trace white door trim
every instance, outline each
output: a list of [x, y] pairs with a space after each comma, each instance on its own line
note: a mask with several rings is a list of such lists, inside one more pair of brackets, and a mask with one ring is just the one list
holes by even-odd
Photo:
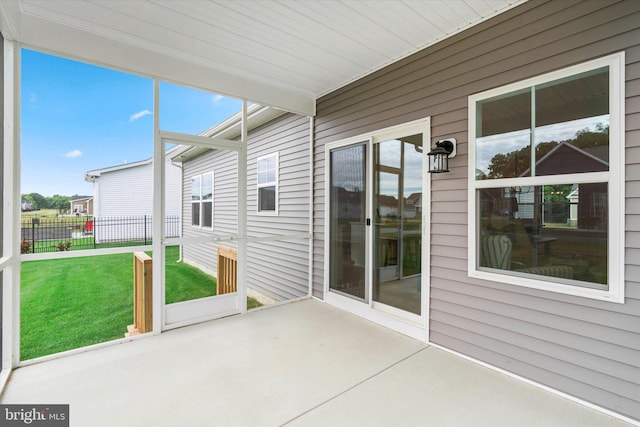
[[[324, 300], [330, 304], [422, 341], [429, 342], [430, 282], [430, 257], [431, 183], [430, 174], [424, 171], [422, 182], [422, 245], [421, 316], [415, 316], [373, 301], [370, 297], [371, 287], [370, 271], [365, 273], [367, 283], [365, 294], [365, 302], [342, 295], [330, 289], [330, 227], [328, 223], [330, 216], [330, 193], [331, 173], [330, 156], [332, 150], [360, 143], [367, 143], [367, 188], [371, 188], [372, 180], [371, 168], [372, 164], [370, 153], [374, 143], [403, 136], [419, 133], [423, 134], [423, 169], [427, 165], [426, 154], [431, 148], [431, 117], [425, 118], [329, 143], [325, 145], [325, 194], [324, 261]], [[371, 212], [372, 196], [368, 190], [366, 205], [369, 218]], [[372, 250], [367, 250], [368, 267], [372, 264]], [[371, 227], [367, 227], [367, 248], [371, 239]]]

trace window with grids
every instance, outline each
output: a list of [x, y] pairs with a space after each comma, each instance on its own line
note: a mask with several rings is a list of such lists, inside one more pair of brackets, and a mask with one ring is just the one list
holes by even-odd
[[207, 228], [213, 228], [213, 173], [211, 172], [192, 177], [191, 182], [191, 208], [192, 226]]
[[257, 163], [257, 189], [258, 197], [257, 204], [259, 213], [276, 215], [278, 211], [278, 153], [268, 155], [258, 158]]
[[623, 302], [623, 244], [618, 243], [624, 234], [624, 189], [623, 185], [624, 145], [624, 54], [611, 56], [471, 96], [469, 100], [469, 153], [469, 272], [470, 276], [565, 293], [619, 302]]

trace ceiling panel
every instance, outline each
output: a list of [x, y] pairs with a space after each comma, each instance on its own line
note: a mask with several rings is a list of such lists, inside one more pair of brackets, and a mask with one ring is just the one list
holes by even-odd
[[[102, 0], [3, 0], [0, 4], [2, 14], [1, 29], [5, 37], [63, 54], [133, 71], [149, 73], [180, 82], [197, 72], [202, 74], [193, 85], [297, 111], [308, 111], [309, 102], [354, 80], [524, 1], [520, 0], [336, 0], [314, 1], [282, 0], [132, 0], [124, 1]], [[171, 71], [181, 63], [192, 68], [191, 73]], [[101, 48], [92, 51], [89, 44], [98, 41]], [[258, 99], [247, 95], [250, 87]], [[142, 52], [134, 59], [128, 58], [136, 52]], [[123, 58], [117, 57], [118, 48], [123, 52]]]

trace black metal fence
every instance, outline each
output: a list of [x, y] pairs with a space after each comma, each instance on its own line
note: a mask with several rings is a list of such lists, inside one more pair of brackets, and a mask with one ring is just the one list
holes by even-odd
[[[101, 217], [79, 216], [51, 218], [37, 218], [23, 219], [21, 225], [21, 253], [39, 253], [127, 246], [152, 244], [152, 216], [148, 215], [142, 216], [116, 217]], [[165, 237], [180, 237], [180, 216], [166, 216], [165, 227]]]

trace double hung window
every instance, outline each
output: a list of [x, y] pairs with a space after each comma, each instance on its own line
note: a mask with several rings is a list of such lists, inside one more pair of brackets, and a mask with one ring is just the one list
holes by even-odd
[[192, 226], [196, 227], [213, 228], [213, 173], [211, 172], [192, 177], [191, 182], [191, 202], [192, 210], [191, 214], [192, 220]]
[[258, 158], [257, 163], [257, 187], [258, 199], [257, 204], [259, 213], [277, 215], [278, 211], [278, 153], [268, 155]]
[[618, 302], [623, 302], [624, 216], [624, 55], [618, 54], [471, 96], [469, 100], [470, 145], [469, 182], [469, 276], [513, 284]]

